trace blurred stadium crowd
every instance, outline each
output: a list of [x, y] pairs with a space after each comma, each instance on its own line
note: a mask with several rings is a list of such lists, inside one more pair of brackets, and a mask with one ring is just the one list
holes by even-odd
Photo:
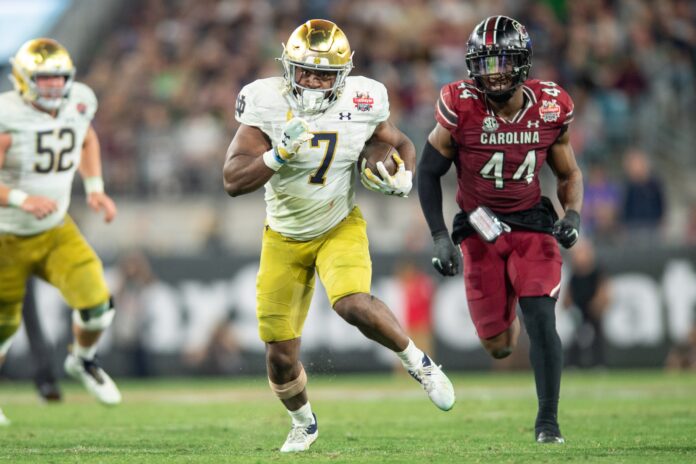
[[[117, 197], [120, 219], [106, 228], [97, 215], [82, 214], [83, 201], [75, 201], [72, 211], [90, 241], [111, 266], [113, 289], [121, 311], [111, 340], [116, 352], [133, 357], [122, 364], [141, 376], [149, 372], [142, 353], [183, 353], [184, 364], [210, 372], [239, 371], [241, 352], [258, 342], [255, 331], [253, 274], [231, 261], [226, 268], [218, 266], [220, 259], [256, 256], [265, 209], [260, 193], [232, 200], [222, 190], [222, 166], [227, 146], [238, 126], [234, 118], [236, 96], [241, 87], [257, 78], [280, 74], [281, 44], [300, 23], [311, 18], [331, 18], [345, 31], [355, 52], [353, 75], [365, 75], [383, 81], [390, 93], [392, 120], [412, 138], [419, 152], [434, 124], [434, 105], [442, 84], [467, 77], [464, 48], [470, 32], [481, 19], [494, 14], [512, 15], [528, 27], [535, 48], [531, 77], [559, 82], [573, 97], [577, 108], [571, 130], [572, 143], [586, 180], [582, 233], [598, 243], [598, 259], [610, 247], [629, 251], [609, 261], [615, 266], [631, 255], [638, 238], [649, 244], [696, 245], [696, 157], [696, 3], [691, 0], [459, 0], [119, 0], [119, 11], [79, 57], [77, 79], [93, 87], [100, 101], [95, 123], [102, 144], [106, 189]], [[415, 194], [403, 201], [372, 194], [357, 187], [361, 208], [368, 219], [371, 246], [383, 256], [417, 255], [417, 266], [428, 266], [431, 241]], [[453, 215], [455, 178], [448, 178], [445, 211], [448, 222]], [[679, 365], [681, 353], [693, 361], [694, 343], [671, 354], [669, 364]], [[688, 279], [674, 279], [673, 292], [682, 296], [693, 280], [688, 266]], [[654, 312], [630, 313], [630, 320], [653, 321], [646, 313], [664, 319], [660, 305]], [[656, 270], [655, 282], [663, 282], [662, 258], [641, 267]], [[376, 260], [380, 278], [394, 273], [382, 260]], [[413, 278], [403, 263], [396, 266], [398, 279]], [[241, 291], [249, 292], [246, 312], [238, 309]], [[458, 327], [450, 313], [441, 327]], [[464, 295], [446, 293], [452, 302]], [[75, 193], [82, 194], [80, 182], [75, 182]], [[41, 310], [51, 305], [38, 298]], [[554, 196], [552, 183], [544, 192]], [[122, 253], [133, 248], [147, 252]], [[65, 317], [64, 334], [70, 332]]]
[[648, 1], [644, 0], [531, 1], [327, 0], [298, 1], [252, 0], [144, 0], [127, 12], [96, 50], [79, 76], [95, 89], [101, 103], [95, 124], [103, 144], [108, 188], [115, 194], [157, 198], [195, 194], [222, 196], [220, 172], [226, 148], [238, 124], [233, 120], [237, 90], [255, 78], [279, 74], [282, 68], [273, 60], [281, 54], [281, 44], [299, 23], [314, 16], [333, 19], [345, 30], [355, 52], [355, 75], [363, 74], [380, 80], [389, 88], [393, 120], [411, 136], [419, 150], [433, 124], [433, 106], [442, 83], [466, 77], [465, 44], [471, 29], [484, 17], [502, 12], [520, 19], [530, 31], [534, 49], [532, 77], [556, 81], [566, 88], [575, 99], [577, 116], [572, 129], [573, 144], [588, 181], [584, 231], [593, 233], [599, 241], [616, 242], [625, 224], [640, 229], [665, 228], [670, 200], [679, 211], [671, 225], [673, 237], [696, 242], [696, 199], [696, 188], [687, 186], [685, 169], [693, 172], [694, 108], [696, 101], [696, 4], [687, 0]]

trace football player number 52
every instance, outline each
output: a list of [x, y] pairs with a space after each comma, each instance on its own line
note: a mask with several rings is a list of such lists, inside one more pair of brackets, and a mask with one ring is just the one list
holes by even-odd
[[54, 130], [42, 131], [37, 132], [36, 143], [36, 150], [39, 160], [35, 162], [34, 167], [35, 172], [39, 173], [43, 173], [67, 171], [72, 168], [74, 163], [72, 159], [66, 159], [65, 155], [70, 154], [75, 147], [75, 134], [72, 128], [63, 128]]
[[[505, 152], [499, 151], [494, 153], [491, 157], [479, 172], [483, 178], [493, 180], [495, 184], [496, 189], [504, 189], [503, 171]], [[536, 154], [534, 149], [527, 152], [523, 161], [516, 170], [512, 177], [512, 180], [519, 180], [524, 179], [529, 184], [533, 181], [535, 172], [536, 162]]]
[[335, 154], [338, 136], [337, 132], [311, 132], [315, 136], [311, 139], [310, 146], [314, 148], [319, 147], [321, 143], [326, 143], [324, 155], [321, 163], [317, 169], [310, 175], [309, 183], [315, 185], [325, 185], [326, 179], [326, 174], [333, 160]]

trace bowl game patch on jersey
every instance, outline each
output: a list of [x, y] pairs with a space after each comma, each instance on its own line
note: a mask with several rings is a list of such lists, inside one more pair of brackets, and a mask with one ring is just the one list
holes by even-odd
[[554, 122], [558, 120], [561, 114], [561, 108], [555, 99], [549, 101], [547, 100], [542, 101], [542, 105], [539, 109], [539, 114], [541, 119], [545, 122]]
[[369, 92], [365, 91], [357, 91], [354, 98], [352, 100], [355, 106], [356, 110], [360, 111], [365, 112], [372, 110], [374, 103], [374, 99], [370, 97]]

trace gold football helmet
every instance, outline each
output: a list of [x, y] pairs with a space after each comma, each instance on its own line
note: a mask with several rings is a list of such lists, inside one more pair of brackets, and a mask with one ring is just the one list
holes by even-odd
[[[345, 80], [352, 68], [352, 54], [348, 40], [342, 30], [331, 21], [319, 19], [313, 19], [301, 25], [290, 35], [287, 44], [283, 44], [283, 53], [280, 59], [284, 67], [287, 89], [294, 97], [302, 110], [311, 113], [323, 112], [339, 98], [345, 85]], [[332, 87], [328, 89], [312, 89], [299, 85], [296, 78], [296, 68], [336, 73], [336, 78]]]
[[[36, 104], [46, 110], [54, 110], [59, 108], [68, 94], [74, 80], [75, 69], [69, 54], [65, 48], [55, 40], [44, 38], [31, 39], [22, 45], [14, 57], [9, 59], [12, 66], [12, 72], [10, 76], [15, 88], [25, 101]], [[66, 79], [63, 87], [47, 88], [39, 88], [36, 81], [37, 76], [62, 76]]]

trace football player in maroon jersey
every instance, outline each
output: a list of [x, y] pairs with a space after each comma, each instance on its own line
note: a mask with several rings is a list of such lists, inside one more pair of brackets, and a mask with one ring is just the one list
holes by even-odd
[[[508, 357], [516, 343], [520, 329], [515, 310], [518, 300], [530, 341], [530, 358], [534, 371], [539, 406], [535, 426], [535, 440], [542, 443], [564, 443], [557, 420], [562, 361], [562, 347], [556, 330], [554, 308], [560, 285], [561, 257], [556, 241], [567, 248], [577, 242], [582, 201], [582, 177], [569, 142], [568, 126], [573, 117], [573, 102], [566, 92], [555, 83], [527, 79], [531, 63], [531, 42], [525, 27], [513, 18], [493, 15], [478, 24], [469, 38], [466, 59], [471, 79], [454, 82], [443, 86], [435, 110], [436, 126], [429, 136], [419, 164], [418, 189], [422, 208], [435, 242], [434, 267], [445, 276], [458, 274], [462, 255], [465, 285], [470, 313], [483, 346], [496, 359]], [[461, 210], [455, 217], [451, 240], [443, 217], [441, 179], [453, 163], [456, 167], [458, 184], [456, 201]], [[541, 196], [538, 173], [545, 160], [557, 178], [557, 192], [565, 216], [559, 221], [549, 199]]]

